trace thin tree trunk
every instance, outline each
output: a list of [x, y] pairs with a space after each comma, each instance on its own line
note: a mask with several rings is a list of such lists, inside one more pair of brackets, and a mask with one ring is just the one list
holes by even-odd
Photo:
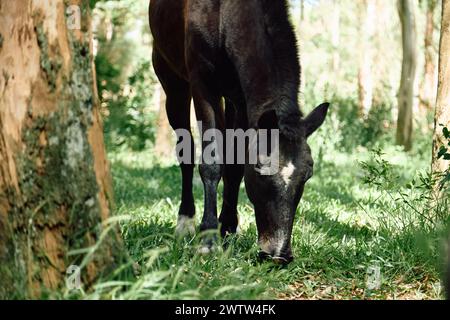
[[375, 32], [376, 3], [375, 0], [363, 0], [359, 2], [361, 17], [360, 43], [361, 44], [359, 60], [358, 85], [359, 106], [361, 115], [366, 116], [369, 112], [372, 106], [373, 100], [373, 76], [372, 72], [373, 58], [373, 43], [372, 43]]
[[435, 174], [439, 174], [445, 172], [449, 167], [449, 160], [439, 159], [438, 158], [439, 149], [443, 146], [448, 147], [450, 141], [446, 139], [443, 133], [443, 128], [441, 125], [446, 126], [450, 131], [450, 0], [443, 0], [441, 32], [439, 56], [439, 74], [437, 98], [435, 113], [435, 126], [433, 140], [433, 148], [432, 171]]
[[166, 112], [166, 97], [164, 91], [161, 86], [158, 85], [155, 93], [158, 98], [159, 109], [158, 114], [159, 114], [158, 118], [156, 138], [155, 145], [155, 155], [160, 159], [166, 160], [170, 158], [173, 153], [175, 149], [172, 142], [172, 130], [169, 123]]
[[299, 87], [300, 92], [299, 99], [300, 99], [299, 103], [302, 110], [305, 106], [305, 90], [306, 76], [303, 67], [302, 60], [302, 56], [303, 40], [303, 28], [305, 20], [305, 0], [300, 0], [300, 19], [298, 25], [298, 41], [300, 49], [299, 59], [301, 68], [300, 73], [300, 89]]
[[413, 118], [413, 109], [414, 89], [417, 60], [416, 37], [416, 32], [414, 6], [414, 2], [411, 0], [398, 0], [398, 8], [402, 29], [402, 38], [403, 56], [401, 82], [398, 97], [398, 106], [399, 110], [398, 115], [396, 141], [398, 145], [404, 146], [406, 151], [411, 150], [412, 146]]
[[85, 265], [81, 264], [85, 256], [79, 254], [69, 255], [69, 251], [91, 247], [99, 240], [103, 224], [109, 216], [112, 199], [111, 181], [103, 141], [103, 132], [98, 106], [92, 55], [89, 9], [89, 0], [71, 1], [75, 21], [66, 22], [66, 1], [60, 0], [42, 1], [0, 1], [0, 64], [2, 71], [0, 81], [0, 298], [23, 297], [37, 297], [63, 288], [68, 265], [77, 265], [81, 267], [81, 282], [87, 287], [114, 264], [113, 246], [120, 244], [108, 236], [93, 257]]
[[305, 19], [305, 0], [300, 0], [300, 22], [302, 23]]
[[333, 1], [333, 10], [331, 22], [331, 41], [333, 49], [332, 58], [332, 68], [334, 75], [337, 79], [339, 75], [340, 61], [339, 47], [340, 43], [340, 32], [341, 12], [340, 3], [337, 1]]
[[444, 287], [447, 300], [450, 300], [450, 238], [447, 244], [447, 246], [446, 255], [447, 253], [446, 260], [446, 269], [444, 275]]
[[433, 44], [434, 42], [434, 17], [435, 11], [437, 4], [437, 0], [428, 0], [426, 18], [426, 25], [424, 46], [425, 54], [424, 78], [422, 83], [420, 95], [420, 106], [421, 110], [430, 110], [435, 103], [436, 95], [436, 77], [435, 56], [435, 52]]

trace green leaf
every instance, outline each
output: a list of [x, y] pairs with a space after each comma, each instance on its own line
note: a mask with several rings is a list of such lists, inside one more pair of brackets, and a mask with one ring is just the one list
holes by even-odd
[[441, 147], [438, 154], [438, 159], [442, 158], [447, 152], [447, 149], [443, 146], [441, 146]]
[[448, 128], [446, 127], [444, 127], [443, 130], [443, 134], [445, 138], [450, 139], [450, 132]]

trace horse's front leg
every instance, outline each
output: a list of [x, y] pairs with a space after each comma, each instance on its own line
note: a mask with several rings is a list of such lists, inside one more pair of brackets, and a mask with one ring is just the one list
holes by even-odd
[[[223, 112], [221, 106], [221, 97], [213, 92], [209, 87], [196, 80], [192, 90], [197, 118], [202, 139], [202, 149], [201, 162], [199, 166], [199, 170], [204, 188], [204, 212], [200, 228], [200, 232], [214, 231], [218, 229], [217, 206], [217, 188], [222, 176], [223, 168]], [[200, 253], [209, 253], [214, 244], [215, 235], [205, 234], [203, 241], [203, 245], [200, 249]]]
[[[226, 162], [224, 167], [223, 178], [224, 187], [223, 190], [223, 201], [222, 210], [219, 219], [221, 227], [221, 234], [224, 239], [229, 234], [235, 234], [238, 229], [238, 211], [237, 211], [239, 192], [240, 187], [244, 174], [244, 162], [242, 162], [242, 157], [243, 155], [245, 160], [245, 149], [239, 150], [237, 141], [232, 142], [227, 140], [225, 144], [225, 156]], [[245, 108], [243, 104], [244, 103], [238, 104], [238, 110], [235, 106], [229, 99], [225, 99], [226, 103], [225, 107], [226, 128], [232, 130], [241, 129], [246, 130], [246, 118], [242, 111]]]

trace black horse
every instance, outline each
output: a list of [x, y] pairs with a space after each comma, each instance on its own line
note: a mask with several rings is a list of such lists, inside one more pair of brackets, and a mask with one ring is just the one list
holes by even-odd
[[[258, 163], [235, 164], [205, 163], [198, 165], [204, 188], [204, 213], [200, 231], [216, 229], [220, 226], [221, 234], [235, 233], [238, 225], [238, 192], [244, 175], [247, 193], [255, 209], [259, 243], [262, 255], [280, 262], [292, 261], [291, 237], [295, 213], [306, 183], [313, 173], [313, 162], [307, 138], [323, 124], [329, 105], [325, 103], [318, 107], [308, 117], [303, 117], [298, 104], [298, 93], [300, 82], [300, 68], [295, 34], [289, 20], [286, 0], [151, 0], [149, 10], [150, 25], [154, 39], [153, 65], [167, 96], [167, 113], [171, 126], [176, 130], [183, 129], [191, 135], [190, 112], [190, 102], [193, 97], [197, 119], [202, 125], [202, 133], [212, 128], [223, 132], [227, 129], [278, 129], [279, 171], [270, 175], [261, 174]], [[182, 174], [182, 197], [177, 230], [193, 229], [193, 220], [195, 209], [192, 188], [194, 161], [193, 157], [180, 163]], [[224, 182], [223, 205], [219, 220], [217, 216], [217, 186], [223, 176]], [[209, 241], [201, 252], [208, 252], [211, 246]], [[207, 143], [203, 142], [202, 149], [207, 148]]]

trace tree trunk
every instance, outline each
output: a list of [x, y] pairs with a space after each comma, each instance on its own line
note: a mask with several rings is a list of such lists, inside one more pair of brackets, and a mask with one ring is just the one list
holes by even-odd
[[331, 31], [331, 41], [333, 49], [332, 58], [332, 68], [335, 79], [338, 79], [339, 75], [340, 63], [340, 55], [339, 51], [340, 39], [341, 35], [340, 34], [341, 10], [341, 5], [338, 1], [334, 1], [332, 7], [333, 13], [332, 11], [331, 26], [332, 30]]
[[[446, 253], [447, 253], [446, 260], [446, 269], [444, 273], [444, 287], [447, 300], [450, 300], [450, 240], [449, 240], [447, 246], [447, 248]], [[444, 1], [446, 0], [442, 0]]]
[[302, 24], [305, 19], [305, 0], [300, 0], [300, 21]]
[[435, 52], [433, 44], [434, 32], [434, 15], [437, 4], [437, 0], [428, 0], [427, 6], [426, 21], [425, 39], [424, 44], [425, 56], [424, 77], [423, 82], [421, 87], [420, 98], [420, 106], [421, 110], [430, 110], [434, 104], [436, 96], [435, 57]]
[[[303, 68], [302, 57], [302, 52], [300, 49], [299, 59], [301, 68], [300, 73], [300, 86], [299, 91], [300, 89], [299, 101], [300, 107], [302, 110], [305, 106], [305, 90], [306, 76]], [[298, 43], [300, 48], [303, 48], [303, 35], [304, 37], [303, 31], [303, 27], [305, 24], [305, 17], [306, 19], [305, 10], [305, 0], [300, 0], [300, 15], [298, 25], [298, 33], [297, 31], [298, 37], [297, 35]]]
[[361, 48], [360, 48], [358, 80], [358, 91], [360, 112], [361, 116], [366, 116], [369, 112], [372, 106], [373, 98], [373, 77], [372, 73], [373, 57], [373, 39], [375, 32], [375, 20], [376, 4], [375, 0], [363, 0], [358, 3], [360, 7], [361, 16], [360, 42]]
[[437, 100], [435, 112], [435, 126], [433, 140], [433, 152], [432, 169], [433, 173], [437, 174], [445, 172], [449, 167], [449, 160], [439, 159], [438, 158], [439, 149], [443, 146], [448, 147], [449, 143], [448, 139], [446, 139], [443, 133], [443, 125], [450, 129], [450, 0], [443, 0], [441, 32], [439, 55], [439, 70]]
[[156, 156], [160, 159], [165, 160], [169, 159], [172, 154], [174, 154], [175, 147], [172, 142], [172, 130], [167, 117], [166, 110], [166, 97], [164, 91], [159, 84], [155, 93], [158, 98], [159, 111], [158, 112], [159, 116], [158, 118], [156, 138], [154, 151]]
[[82, 263], [84, 255], [68, 252], [93, 246], [98, 241], [106, 220], [110, 216], [109, 206], [112, 199], [111, 181], [103, 141], [103, 132], [98, 106], [92, 55], [89, 0], [70, 1], [71, 7], [66, 7], [66, 0], [31, 1], [0, 1], [0, 4], [0, 141], [0, 298], [22, 297], [37, 298], [63, 288], [67, 268], [71, 265], [81, 266], [81, 281], [84, 287], [89, 286], [103, 272], [113, 265], [116, 240], [108, 236], [87, 264]]
[[416, 32], [414, 6], [413, 0], [398, 0], [398, 8], [402, 31], [402, 38], [403, 56], [401, 82], [398, 97], [398, 115], [396, 141], [397, 144], [404, 146], [406, 151], [411, 150], [412, 146], [413, 116], [413, 106], [414, 92], [415, 76], [417, 63]]

